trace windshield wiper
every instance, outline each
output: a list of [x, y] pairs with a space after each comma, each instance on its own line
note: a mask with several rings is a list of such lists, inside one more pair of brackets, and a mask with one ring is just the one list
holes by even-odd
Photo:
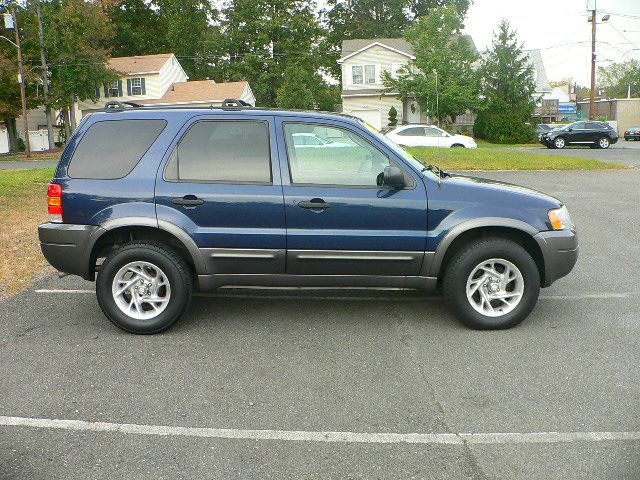
[[421, 170], [422, 172], [426, 171], [430, 171], [437, 175], [438, 175], [439, 178], [443, 178], [451, 175], [444, 171], [439, 167], [431, 164], [429, 164]]

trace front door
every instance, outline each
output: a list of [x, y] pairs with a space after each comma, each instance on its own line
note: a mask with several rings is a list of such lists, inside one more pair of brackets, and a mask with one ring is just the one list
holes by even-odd
[[158, 221], [177, 225], [194, 239], [206, 264], [208, 274], [262, 274], [285, 273], [286, 233], [282, 189], [277, 165], [278, 159], [274, 138], [275, 127], [271, 116], [234, 116], [230, 113], [198, 118], [183, 128], [171, 152], [165, 167], [159, 171], [156, 186], [156, 206]]
[[[287, 273], [296, 275], [395, 276], [418, 275], [426, 246], [427, 218], [427, 195], [422, 180], [405, 165], [400, 165], [390, 158], [390, 152], [376, 139], [372, 138], [350, 125], [335, 121], [312, 122], [283, 119], [278, 123], [278, 138], [287, 227]], [[393, 189], [381, 186], [381, 173], [389, 165], [403, 168], [407, 186], [402, 189]], [[323, 140], [319, 145], [304, 145], [294, 141], [302, 134], [311, 134]]]

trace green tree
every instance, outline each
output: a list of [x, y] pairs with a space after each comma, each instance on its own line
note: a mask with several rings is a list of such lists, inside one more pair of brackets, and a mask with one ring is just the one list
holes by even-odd
[[415, 98], [423, 111], [431, 117], [437, 117], [441, 122], [446, 121], [454, 122], [457, 115], [464, 113], [467, 109], [474, 110], [479, 106], [479, 77], [474, 65], [478, 57], [469, 38], [460, 34], [463, 26], [461, 17], [453, 6], [437, 8], [429, 14], [419, 19], [406, 33], [407, 40], [413, 45], [415, 58], [408, 66], [400, 70], [395, 77], [384, 71], [382, 76], [386, 91], [397, 91], [401, 100], [405, 102], [411, 98]]
[[116, 57], [165, 53], [166, 43], [166, 27], [164, 19], [159, 15], [157, 5], [145, 0], [118, 0], [108, 7], [108, 14], [115, 31], [113, 41], [112, 56]]
[[[320, 85], [324, 84], [319, 76], [326, 56], [322, 50], [323, 31], [315, 12], [316, 6], [314, 1], [290, 0], [228, 0], [223, 6], [221, 18], [220, 31], [210, 39], [212, 49], [215, 53], [216, 77], [222, 80], [249, 80], [259, 105], [264, 106], [275, 106], [277, 96], [288, 66], [295, 63], [296, 69], [306, 72], [306, 85]], [[316, 91], [314, 86], [314, 99], [326, 94], [324, 87]]]
[[533, 95], [535, 89], [534, 70], [517, 39], [517, 32], [510, 30], [509, 22], [502, 20], [492, 42], [492, 46], [483, 62], [481, 69], [484, 103], [483, 111], [478, 115], [474, 129], [476, 135], [497, 143], [526, 143], [532, 139], [532, 130], [527, 124], [531, 119], [535, 106]]
[[626, 98], [630, 91], [631, 97], [635, 98], [640, 97], [640, 61], [636, 59], [632, 59], [627, 61], [618, 63], [614, 63], [605, 67], [598, 67], [598, 85], [604, 89], [607, 97], [614, 98]]
[[309, 77], [306, 71], [293, 63], [285, 69], [283, 81], [277, 93], [276, 104], [279, 108], [292, 109], [303, 109], [308, 110], [314, 108], [314, 99], [312, 87], [309, 83]]
[[109, 70], [107, 66], [113, 35], [113, 27], [101, 3], [97, 1], [75, 0], [57, 0], [44, 5], [43, 15], [46, 23], [46, 40], [51, 79], [51, 101], [53, 107], [62, 111], [67, 132], [75, 127], [75, 120], [72, 107], [76, 101], [96, 99], [96, 90], [98, 86], [117, 78], [117, 73]]
[[397, 125], [398, 121], [397, 116], [398, 112], [394, 106], [393, 106], [389, 109], [388, 116], [388, 126], [390, 127], [394, 127]]

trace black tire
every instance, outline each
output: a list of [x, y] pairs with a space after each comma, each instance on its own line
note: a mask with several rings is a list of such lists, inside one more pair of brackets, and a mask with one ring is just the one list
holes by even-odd
[[449, 148], [465, 148], [465, 146], [461, 144], [454, 144]]
[[[446, 268], [443, 285], [443, 293], [446, 304], [458, 319], [468, 327], [481, 330], [504, 329], [518, 325], [530, 314], [538, 299], [540, 288], [540, 275], [535, 262], [532, 257], [522, 246], [508, 239], [494, 237], [473, 241], [458, 251], [451, 259]], [[484, 315], [474, 309], [467, 298], [466, 292], [467, 280], [477, 265], [484, 261], [493, 258], [498, 258], [507, 260], [515, 265], [521, 272], [524, 282], [524, 291], [521, 300], [513, 310], [499, 317], [492, 317]]]
[[[96, 293], [99, 304], [103, 312], [112, 323], [126, 331], [138, 334], [151, 334], [158, 333], [171, 327], [182, 315], [189, 306], [193, 291], [193, 284], [191, 271], [186, 261], [173, 250], [165, 245], [153, 242], [133, 242], [124, 245], [105, 259], [98, 273], [96, 284]], [[145, 261], [157, 266], [164, 272], [171, 288], [171, 294], [170, 299], [164, 311], [152, 319], [144, 320], [136, 319], [127, 315], [117, 305], [112, 294], [112, 283], [118, 271], [127, 264], [136, 261]]]
[[597, 148], [601, 149], [605, 149], [609, 148], [610, 144], [610, 139], [606, 137], [601, 137], [597, 142]]

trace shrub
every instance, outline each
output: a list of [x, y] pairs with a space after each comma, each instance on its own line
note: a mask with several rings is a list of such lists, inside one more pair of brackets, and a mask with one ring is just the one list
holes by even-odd
[[390, 127], [394, 127], [398, 124], [397, 115], [398, 113], [394, 106], [391, 106], [388, 113], [388, 126]]

